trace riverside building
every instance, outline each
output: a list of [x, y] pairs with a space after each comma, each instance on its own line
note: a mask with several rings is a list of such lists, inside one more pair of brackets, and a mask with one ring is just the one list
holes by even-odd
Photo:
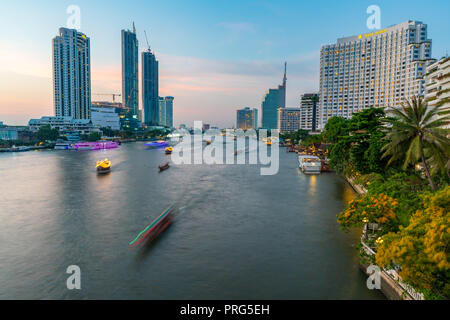
[[53, 76], [54, 98], [55, 115], [58, 117], [71, 117], [75, 119], [90, 119], [91, 93], [91, 80], [90, 43], [90, 39], [84, 34], [74, 29], [60, 28], [59, 35], [54, 38], [52, 42], [53, 52]]
[[301, 96], [300, 109], [300, 129], [311, 131], [317, 131], [319, 123], [318, 119], [319, 99], [319, 94], [315, 93], [305, 94]]
[[281, 134], [289, 132], [295, 132], [299, 130], [300, 128], [301, 111], [300, 108], [279, 108], [278, 111], [278, 128]]
[[[450, 57], [445, 57], [427, 66], [426, 81], [425, 99], [430, 107], [437, 106], [441, 106], [439, 110], [449, 112], [450, 110]], [[445, 127], [449, 129], [450, 124]]]
[[322, 130], [330, 117], [338, 116], [350, 119], [353, 114], [370, 107], [398, 108], [406, 98], [424, 94], [424, 79], [426, 64], [431, 60], [432, 48], [432, 43], [427, 34], [427, 25], [417, 21], [407, 21], [400, 24], [370, 33], [337, 39], [337, 44], [324, 45], [321, 49], [320, 76], [320, 96], [319, 125]]

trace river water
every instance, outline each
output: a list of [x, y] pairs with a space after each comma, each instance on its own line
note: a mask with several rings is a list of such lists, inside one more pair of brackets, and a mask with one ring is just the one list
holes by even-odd
[[[357, 252], [354, 247], [358, 240], [358, 233], [345, 234], [337, 225], [336, 216], [355, 195], [345, 181], [334, 174], [307, 176], [298, 171], [296, 155], [287, 153], [280, 149], [280, 170], [276, 176], [261, 176], [258, 165], [175, 165], [160, 174], [156, 166], [169, 160], [162, 150], [147, 150], [143, 143], [131, 143], [114, 150], [94, 152], [48, 151], [0, 154], [0, 299], [383, 299], [382, 293], [367, 290], [365, 276], [359, 271]], [[178, 215], [171, 227], [164, 232], [156, 242], [131, 251], [127, 244], [170, 204], [176, 204]], [[81, 268], [81, 290], [67, 290], [67, 266], [76, 265]], [[106, 157], [113, 161], [113, 170], [109, 175], [97, 176], [94, 163]]]

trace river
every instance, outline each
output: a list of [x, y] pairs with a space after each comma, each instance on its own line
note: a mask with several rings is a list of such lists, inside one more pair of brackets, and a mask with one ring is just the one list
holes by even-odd
[[[119, 149], [95, 152], [49, 151], [0, 154], [0, 299], [383, 299], [382, 293], [366, 289], [366, 278], [358, 268], [358, 254], [354, 247], [358, 240], [358, 233], [345, 234], [336, 222], [336, 216], [355, 195], [346, 182], [334, 174], [307, 176], [298, 171], [296, 155], [280, 150], [280, 170], [276, 176], [261, 176], [259, 165], [175, 165], [160, 174], [156, 167], [168, 159], [163, 150], [147, 150], [142, 142], [122, 145]], [[136, 250], [129, 250], [128, 243], [170, 204], [176, 204], [178, 215], [173, 224], [155, 243]], [[68, 290], [66, 286], [66, 268], [75, 264], [81, 268], [81, 290]], [[106, 157], [113, 162], [113, 172], [104, 176], [97, 176], [94, 163]]]

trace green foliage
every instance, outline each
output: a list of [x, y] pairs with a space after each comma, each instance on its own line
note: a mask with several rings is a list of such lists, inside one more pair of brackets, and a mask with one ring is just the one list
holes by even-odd
[[36, 134], [36, 135], [39, 140], [40, 141], [44, 142], [45, 141], [55, 141], [58, 139], [59, 135], [59, 131], [56, 129], [52, 129], [50, 125], [46, 125], [48, 126], [41, 126]]
[[450, 157], [450, 139], [447, 137], [450, 131], [443, 128], [450, 120], [450, 115], [445, 115], [439, 116], [440, 111], [439, 107], [428, 107], [426, 103], [420, 97], [416, 97], [402, 106], [402, 109], [393, 109], [394, 118], [385, 119], [390, 125], [386, 138], [387, 143], [383, 148], [383, 157], [389, 157], [388, 165], [397, 162], [403, 164], [403, 169], [407, 169], [411, 165], [415, 165], [421, 163], [424, 167], [426, 175], [432, 189], [436, 190], [432, 175], [437, 173], [448, 174], [450, 162], [448, 160]]
[[422, 202], [421, 195], [423, 191], [428, 190], [422, 179], [414, 173], [400, 172], [386, 178], [380, 175], [371, 175], [369, 179], [363, 183], [367, 189], [369, 195], [385, 194], [398, 200], [398, 205], [395, 212], [402, 226], [407, 226], [411, 217], [415, 212], [417, 210], [422, 208]]
[[101, 130], [105, 136], [110, 137], [116, 137], [120, 135], [120, 131], [118, 130], [113, 130], [109, 128], [101, 128]]
[[425, 194], [423, 198], [423, 209], [419, 210], [411, 217], [409, 227], [401, 228], [399, 232], [389, 234], [383, 237], [383, 242], [377, 251], [376, 262], [382, 267], [391, 267], [395, 265], [400, 266], [400, 276], [416, 288], [425, 292], [428, 298], [435, 298], [446, 299], [450, 298], [450, 210], [450, 186], [437, 192]]
[[325, 142], [325, 137], [323, 133], [319, 134], [313, 135], [310, 135], [301, 142], [301, 145], [305, 147], [309, 147], [315, 144], [319, 144]]
[[349, 131], [350, 122], [349, 120], [342, 117], [334, 117], [330, 119], [329, 120], [325, 127], [325, 133], [324, 135], [327, 141], [331, 143], [337, 143], [340, 139], [343, 135], [344, 136], [348, 135]]
[[101, 140], [102, 136], [102, 133], [98, 132], [92, 132], [88, 135], [87, 140], [87, 141], [91, 142], [95, 142]]

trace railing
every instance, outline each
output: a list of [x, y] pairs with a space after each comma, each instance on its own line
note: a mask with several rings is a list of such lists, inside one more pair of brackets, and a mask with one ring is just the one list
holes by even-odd
[[[425, 300], [424, 294], [416, 292], [415, 289], [408, 284], [402, 281], [401, 277], [399, 275], [396, 270], [392, 269], [383, 269], [382, 272], [387, 276], [393, 280], [396, 284], [399, 287], [411, 297], [412, 299], [417, 300]], [[363, 248], [366, 253], [371, 256], [375, 256], [376, 252], [369, 246], [363, 241], [367, 231], [366, 227], [367, 227], [368, 226], [364, 227], [363, 236], [361, 242]]]

